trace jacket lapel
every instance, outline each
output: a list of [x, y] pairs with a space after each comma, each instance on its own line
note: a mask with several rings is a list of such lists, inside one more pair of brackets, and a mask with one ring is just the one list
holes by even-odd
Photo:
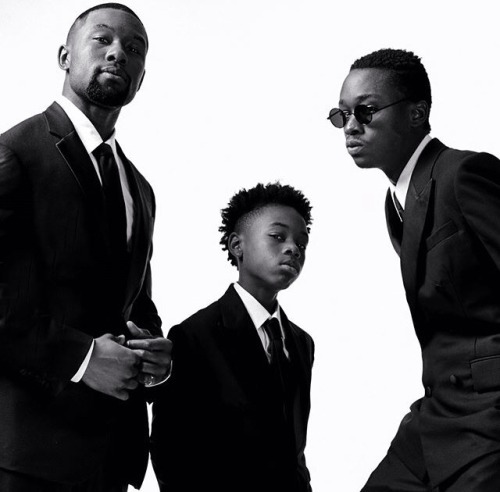
[[129, 188], [134, 206], [134, 213], [132, 229], [130, 253], [130, 265], [128, 277], [127, 286], [133, 286], [137, 287], [135, 291], [127, 290], [126, 295], [126, 305], [130, 304], [138, 293], [142, 285], [151, 251], [153, 222], [153, 205], [148, 197], [151, 195], [144, 187], [145, 185], [138, 172], [132, 164], [126, 157], [117, 142], [117, 149], [126, 172]]
[[232, 372], [245, 389], [253, 394], [262, 394], [268, 379], [269, 369], [269, 363], [257, 331], [240, 297], [231, 284], [219, 302], [221, 313], [221, 322], [218, 328], [219, 345], [222, 349], [233, 370]]
[[101, 185], [98, 178], [91, 160], [77, 133], [67, 115], [57, 103], [53, 103], [44, 113], [47, 123], [49, 132], [59, 139], [56, 144], [58, 151], [77, 182], [83, 194], [89, 208], [94, 215], [95, 222], [100, 230], [102, 238], [106, 243], [108, 247], [104, 218], [104, 203]]
[[395, 208], [390, 189], [388, 189], [385, 203], [385, 207], [386, 221], [389, 234], [391, 241], [395, 250], [400, 257], [401, 254], [401, 245], [403, 229], [403, 225], [399, 217]]
[[422, 249], [424, 242], [424, 231], [433, 194], [434, 184], [432, 176], [432, 170], [439, 155], [446, 148], [438, 139], [433, 139], [425, 148], [419, 159], [412, 175], [404, 209], [403, 235], [401, 247], [401, 266], [404, 285], [410, 307], [413, 311], [416, 305], [419, 280], [418, 276]]

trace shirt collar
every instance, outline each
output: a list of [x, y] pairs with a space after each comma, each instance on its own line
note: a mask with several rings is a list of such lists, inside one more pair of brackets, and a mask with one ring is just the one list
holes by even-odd
[[[56, 100], [66, 113], [74, 127], [88, 154], [91, 154], [103, 141], [97, 130], [92, 123], [82, 111], [67, 98], [61, 95]], [[109, 139], [105, 142], [111, 146], [114, 153], [116, 156], [116, 148], [115, 129]]]
[[424, 137], [413, 153], [408, 162], [401, 173], [395, 186], [391, 182], [391, 191], [396, 194], [398, 200], [404, 208], [407, 194], [412, 174], [420, 156], [427, 144], [433, 139], [428, 133]]
[[281, 327], [281, 316], [279, 303], [276, 308], [276, 309], [272, 315], [249, 293], [242, 286], [235, 282], [233, 285], [237, 293], [238, 293], [254, 324], [256, 329], [259, 329], [264, 323], [267, 320], [271, 317], [277, 318]]

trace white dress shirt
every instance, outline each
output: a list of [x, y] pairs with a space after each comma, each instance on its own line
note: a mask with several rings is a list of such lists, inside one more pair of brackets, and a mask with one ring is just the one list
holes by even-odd
[[[249, 314], [256, 329], [268, 359], [270, 361], [271, 356], [269, 348], [270, 342], [269, 338], [262, 325], [270, 318], [276, 318], [279, 323], [283, 340], [286, 338], [283, 329], [281, 319], [280, 308], [279, 303], [276, 309], [272, 315], [247, 291], [242, 286], [235, 282], [233, 285]], [[289, 358], [289, 354], [283, 343], [285, 355]]]
[[[91, 160], [100, 182], [102, 185], [102, 180], [97, 161], [92, 152], [103, 142], [101, 137], [87, 116], [68, 99], [64, 96], [60, 96], [55, 100], [63, 109], [71, 121]], [[127, 240], [130, 246], [134, 214], [134, 208], [127, 177], [123, 164], [117, 150], [116, 146], [115, 129], [109, 139], [103, 143], [109, 144], [113, 152], [118, 168], [125, 205], [126, 214]]]
[[413, 172], [419, 158], [424, 149], [433, 138], [428, 134], [424, 136], [424, 137], [413, 153], [400, 175], [395, 186], [390, 182], [391, 195], [393, 198], [393, 202], [397, 210], [394, 200], [394, 193], [404, 210], [405, 202]]
[[[90, 157], [100, 182], [102, 182], [97, 161], [92, 152], [104, 142], [101, 137], [91, 122], [82, 111], [73, 104], [70, 100], [63, 96], [59, 96], [56, 101], [66, 113]], [[130, 246], [134, 213], [133, 202], [131, 195], [125, 170], [116, 149], [115, 130], [105, 143], [111, 146], [118, 167], [126, 211], [127, 237], [127, 241]], [[89, 350], [77, 373], [70, 380], [76, 383], [81, 380], [89, 363], [95, 342], [93, 341]]]

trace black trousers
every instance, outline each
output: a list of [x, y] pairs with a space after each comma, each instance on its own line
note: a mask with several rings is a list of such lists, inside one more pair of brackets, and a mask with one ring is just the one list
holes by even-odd
[[6, 470], [0, 468], [0, 491], [3, 492], [127, 492], [128, 484], [122, 484], [110, 483], [101, 469], [96, 475], [82, 483], [72, 485], [64, 484], [48, 481], [34, 477]]
[[444, 482], [433, 488], [429, 482], [428, 477], [417, 477], [403, 462], [391, 447], [386, 456], [371, 475], [361, 492], [496, 492], [500, 491], [500, 453], [496, 452], [484, 456], [470, 463]]

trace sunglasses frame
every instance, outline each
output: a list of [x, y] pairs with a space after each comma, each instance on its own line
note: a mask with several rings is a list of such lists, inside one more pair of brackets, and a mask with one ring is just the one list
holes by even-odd
[[[327, 118], [331, 122], [333, 126], [340, 129], [344, 127], [347, 123], [350, 116], [353, 114], [359, 124], [366, 125], [371, 123], [373, 115], [378, 112], [382, 110], [408, 100], [410, 99], [407, 97], [391, 103], [382, 107], [378, 108], [372, 105], [368, 105], [362, 104], [356, 105], [352, 112], [342, 110], [339, 108], [335, 108], [331, 109], [328, 117]], [[367, 116], [369, 120], [365, 122], [360, 119], [360, 113], [359, 115], [360, 108], [368, 108], [370, 111]], [[332, 118], [338, 114], [339, 112], [342, 116], [342, 126], [338, 126], [334, 124]]]

